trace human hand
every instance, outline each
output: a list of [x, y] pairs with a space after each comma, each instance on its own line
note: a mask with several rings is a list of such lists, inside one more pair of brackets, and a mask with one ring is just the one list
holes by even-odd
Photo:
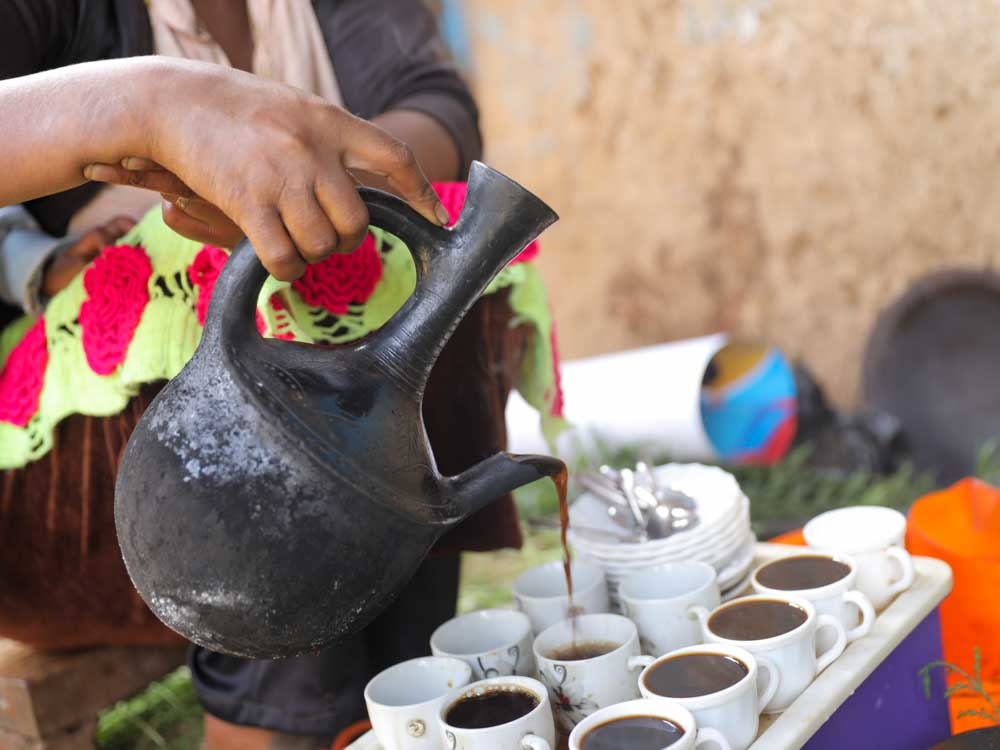
[[318, 261], [335, 251], [348, 252], [362, 242], [370, 220], [349, 170], [362, 170], [385, 178], [389, 187], [432, 223], [444, 225], [448, 216], [409, 148], [379, 128], [302, 91], [238, 71], [177, 60], [165, 68], [160, 80], [156, 131], [150, 135], [151, 152], [136, 164], [91, 164], [84, 173], [90, 179], [144, 187], [175, 197], [164, 218], [183, 234], [221, 244], [235, 244], [234, 224], [250, 239], [268, 272], [280, 280], [295, 280], [305, 271], [305, 264]]
[[125, 216], [119, 216], [106, 223], [91, 230], [79, 238], [76, 242], [53, 258], [45, 270], [42, 281], [41, 290], [45, 296], [51, 297], [60, 291], [95, 258], [105, 246], [112, 244], [135, 226], [135, 221]]
[[139, 187], [160, 192], [163, 198], [162, 210], [164, 222], [178, 234], [203, 243], [229, 248], [234, 247], [244, 236], [244, 232], [218, 208], [198, 196], [178, 177], [155, 162], [141, 157], [125, 157], [119, 166], [95, 165], [91, 170], [93, 178], [117, 184]]

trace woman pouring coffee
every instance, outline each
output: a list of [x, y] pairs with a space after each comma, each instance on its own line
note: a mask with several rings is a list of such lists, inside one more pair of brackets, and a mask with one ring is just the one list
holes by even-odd
[[[386, 2], [259, 3], [80, 0], [77, 14], [56, 3], [7, 6], [0, 32], [6, 52], [0, 69], [7, 78], [97, 57], [162, 52], [215, 65], [154, 59], [70, 67], [1, 84], [7, 112], [40, 112], [4, 144], [17, 155], [0, 195], [14, 217], [0, 251], [1, 266], [19, 272], [6, 297], [32, 313], [3, 328], [0, 377], [1, 565], [29, 586], [0, 587], [0, 634], [45, 646], [164, 642], [170, 639], [133, 592], [114, 545], [111, 512], [116, 463], [130, 431], [162, 382], [182, 368], [197, 342], [211, 290], [229, 246], [245, 232], [275, 278], [269, 303], [259, 310], [258, 326], [264, 334], [327, 344], [353, 340], [385, 320], [406, 297], [404, 249], [396, 238], [372, 229], [353, 189], [357, 179], [398, 192], [429, 220], [440, 223], [461, 205], [461, 184], [443, 185], [443, 208], [421, 169], [434, 180], [459, 179], [480, 148], [475, 109], [463, 83], [441, 58], [433, 18], [421, 5]], [[446, 538], [398, 601], [361, 636], [315, 658], [257, 663], [196, 650], [191, 661], [197, 690], [210, 715], [205, 721], [208, 747], [265, 747], [300, 735], [305, 747], [318, 746], [363, 714], [362, 688], [370, 674], [393, 662], [424, 653], [431, 630], [454, 612], [459, 550], [518, 545], [520, 538], [509, 498]], [[535, 313], [532, 327], [509, 325], [516, 314], [508, 290], [538, 280], [524, 263], [497, 293], [483, 298], [452, 338], [428, 386], [424, 417], [441, 471], [454, 474], [503, 447], [503, 404], [525, 351], [536, 364], [528, 389], [548, 414], [556, 404], [548, 319]], [[106, 226], [122, 213], [140, 222], [121, 239], [121, 221], [77, 252], [73, 232]], [[228, 68], [272, 74], [298, 91]], [[83, 173], [95, 180], [149, 188], [83, 186]], [[167, 200], [162, 212], [142, 213], [161, 196]], [[338, 103], [373, 120], [379, 128], [348, 114]], [[15, 275], [0, 272], [0, 294]]]

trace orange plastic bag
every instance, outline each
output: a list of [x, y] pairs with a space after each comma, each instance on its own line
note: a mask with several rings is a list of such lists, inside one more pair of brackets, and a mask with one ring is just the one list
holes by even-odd
[[804, 546], [806, 544], [805, 541], [802, 529], [797, 529], [780, 535], [769, 540], [770, 543]]
[[[949, 563], [954, 573], [954, 589], [940, 606], [944, 659], [971, 673], [973, 668], [973, 651], [976, 646], [981, 651], [983, 684], [996, 702], [1000, 700], [1000, 554], [1000, 490], [976, 479], [965, 479], [946, 489], [927, 495], [916, 502], [910, 511], [907, 529], [906, 545], [911, 554], [936, 557]], [[970, 696], [956, 696], [951, 702], [953, 732], [957, 732], [988, 725], [988, 721], [975, 717], [957, 718], [960, 710], [982, 707], [983, 699]]]

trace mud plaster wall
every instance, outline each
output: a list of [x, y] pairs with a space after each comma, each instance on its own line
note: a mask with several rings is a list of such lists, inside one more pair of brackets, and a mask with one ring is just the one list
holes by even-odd
[[795, 356], [802, 356], [841, 404], [855, 402], [863, 344], [878, 311], [913, 279], [936, 267], [960, 265], [987, 266], [1000, 258], [998, 196], [1000, 152], [1000, 4], [992, 1], [852, 0], [812, 3], [795, 0], [465, 0], [463, 11], [487, 140], [487, 159], [550, 201], [563, 220], [546, 234], [541, 265], [550, 288], [565, 356], [582, 356], [724, 329], [773, 341]]

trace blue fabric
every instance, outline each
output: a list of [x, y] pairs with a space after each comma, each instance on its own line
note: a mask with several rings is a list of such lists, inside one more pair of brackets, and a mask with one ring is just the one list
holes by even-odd
[[719, 395], [710, 395], [703, 390], [701, 401], [702, 418], [706, 433], [722, 460], [733, 460], [764, 450], [780, 427], [789, 419], [795, 416], [796, 394], [794, 376], [786, 360], [776, 349], [766, 351], [759, 363], [740, 379], [726, 387]]

